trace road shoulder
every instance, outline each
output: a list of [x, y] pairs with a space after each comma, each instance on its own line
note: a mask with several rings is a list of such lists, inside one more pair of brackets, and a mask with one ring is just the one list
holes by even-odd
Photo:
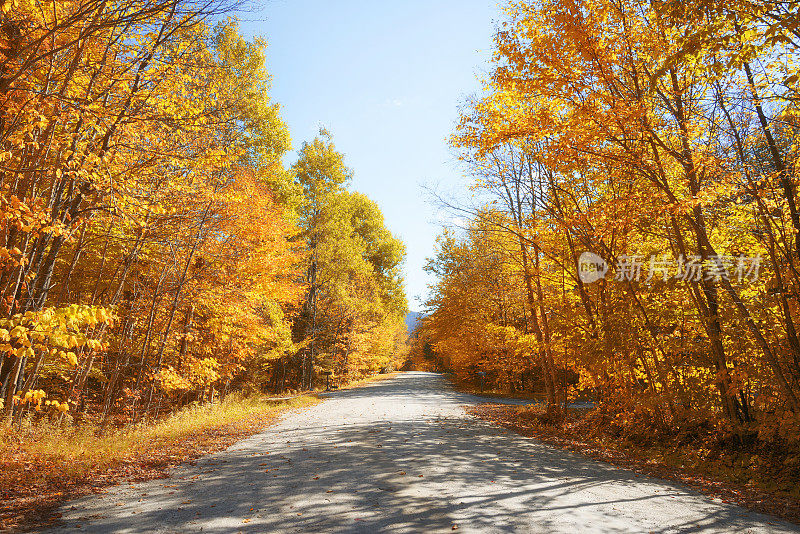
[[[21, 436], [8, 431], [3, 436], [5, 441], [0, 459], [0, 493], [2, 500], [0, 507], [0, 530], [14, 532], [46, 527], [60, 520], [58, 510], [64, 503], [86, 495], [100, 493], [111, 486], [168, 477], [168, 470], [183, 464], [193, 465], [199, 457], [222, 450], [241, 440], [258, 433], [290, 413], [305, 409], [321, 402], [315, 395], [307, 395], [283, 400], [265, 400], [263, 409], [250, 411], [238, 416], [220, 418], [218, 423], [210, 422], [187, 431], [155, 437], [145, 429], [134, 450], [114, 458], [73, 458], [60, 455], [58, 451], [38, 451], [23, 440], [31, 440], [30, 436]], [[132, 430], [134, 440], [137, 430]]]
[[648, 449], [636, 449], [621, 442], [616, 442], [583, 432], [571, 432], [570, 426], [558, 427], [540, 424], [522, 415], [518, 405], [485, 402], [466, 408], [468, 413], [483, 420], [489, 421], [527, 437], [532, 437], [556, 448], [580, 453], [591, 458], [629, 469], [639, 474], [681, 483], [701, 492], [718, 502], [738, 505], [756, 512], [776, 517], [800, 525], [800, 499], [786, 494], [765, 491], [759, 488], [724, 480], [700, 469], [672, 465], [663, 460], [648, 454]]

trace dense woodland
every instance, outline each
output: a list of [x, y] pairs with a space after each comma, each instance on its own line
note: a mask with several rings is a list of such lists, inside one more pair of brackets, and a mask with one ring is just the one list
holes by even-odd
[[[466, 179], [459, 200], [435, 197], [437, 217], [451, 215], [425, 267], [431, 281], [423, 314], [409, 313], [401, 271], [406, 246], [390, 232], [376, 203], [353, 189], [354, 173], [325, 127], [313, 139], [293, 141], [272, 88], [266, 39], [244, 37], [236, 15], [249, 9], [244, 0], [0, 0], [0, 527], [49, 528], [58, 520], [103, 530], [159, 524], [289, 526], [370, 525], [458, 530], [460, 525], [545, 525], [544, 530], [601, 519], [627, 530], [759, 528], [742, 509], [706, 502], [658, 482], [547, 449], [471, 424], [477, 416], [548, 443], [717, 493], [722, 498], [798, 521], [800, 510], [800, 16], [798, 0], [504, 0], [480, 92], [462, 101], [455, 124], [440, 137]], [[432, 56], [458, 66], [459, 57], [425, 44], [445, 42], [463, 51], [421, 2], [405, 21], [366, 2], [357, 16], [321, 1], [282, 13], [282, 24], [300, 24], [288, 64], [314, 79], [325, 52], [307, 63], [308, 20], [321, 21], [353, 42], [368, 48], [388, 13], [386, 42], [402, 37], [403, 53], [423, 81]], [[343, 58], [354, 66], [321, 92], [340, 95], [341, 110], [369, 109], [361, 91], [336, 93], [336, 83], [360, 84], [402, 73], [391, 46]], [[167, 468], [206, 454], [263, 429], [281, 415], [284, 422], [240, 447], [225, 469], [204, 468], [162, 492], [139, 492], [135, 481], [164, 476]], [[458, 390], [526, 398], [526, 406], [458, 395], [438, 377], [410, 375], [337, 397], [333, 410], [316, 392], [396, 369], [444, 372]], [[393, 141], [385, 153], [426, 160], [425, 150], [398, 148], [403, 123], [435, 132], [437, 121], [426, 103], [421, 120], [369, 116]], [[90, 514], [92, 503], [58, 508], [62, 501], [125, 480], [116, 514]], [[260, 509], [251, 503], [255, 491], [223, 491], [259, 472]], [[474, 515], [459, 501], [487, 487], [507, 507], [472, 498]], [[409, 515], [406, 488], [426, 510]], [[380, 66], [369, 61], [375, 52], [394, 59]], [[441, 102], [432, 90], [414, 99]], [[640, 502], [621, 516], [616, 506]], [[321, 453], [331, 461], [305, 462]]]
[[32, 416], [132, 420], [234, 390], [272, 392], [319, 387], [323, 371], [344, 382], [393, 365], [404, 349], [406, 300], [399, 269], [405, 246], [387, 230], [377, 204], [347, 188], [352, 174], [327, 132], [300, 147], [295, 163], [284, 165], [291, 142], [278, 105], [269, 99], [270, 77], [264, 68], [265, 41], [244, 41], [228, 14], [235, 6], [211, 0], [3, 0], [0, 18], [0, 344], [0, 400], [6, 423]]
[[[509, 2], [495, 37], [493, 68], [484, 81], [484, 92], [466, 103], [452, 141], [479, 205], [453, 207], [469, 219], [465, 229], [444, 231], [427, 268], [436, 278], [415, 343], [417, 357], [470, 382], [482, 376], [491, 387], [540, 393], [554, 419], [571, 398], [591, 399], [615, 425], [658, 429], [700, 426], [796, 447], [800, 429], [800, 211], [797, 194], [800, 17], [794, 3], [779, 1], [636, 2], [539, 0]], [[404, 357], [406, 300], [400, 270], [404, 245], [387, 230], [376, 203], [348, 188], [352, 174], [327, 131], [301, 146], [290, 164], [291, 139], [270, 92], [265, 41], [242, 39], [229, 3], [188, 0], [4, 0], [0, 17], [0, 211], [0, 400], [6, 423], [37, 417], [135, 420], [232, 391], [267, 392], [315, 388], [330, 374], [342, 382], [396, 365]], [[583, 277], [585, 253], [609, 265], [604, 277]]]
[[[697, 0], [687, 2], [588, 0], [511, 1], [496, 35], [492, 67], [482, 93], [467, 103], [451, 142], [470, 175], [476, 206], [452, 205], [457, 215], [468, 213], [466, 228], [444, 231], [427, 269], [437, 277], [415, 348], [419, 361], [434, 361], [473, 384], [483, 372], [488, 387], [539, 392], [555, 419], [568, 399], [593, 399], [607, 424], [650, 429], [652, 436], [665, 429], [698, 428], [726, 430], [735, 437], [797, 447], [800, 434], [800, 226], [796, 177], [800, 152], [798, 63], [800, 19], [795, 1]], [[581, 255], [590, 251], [610, 266], [604, 278], [586, 281], [580, 275]]]

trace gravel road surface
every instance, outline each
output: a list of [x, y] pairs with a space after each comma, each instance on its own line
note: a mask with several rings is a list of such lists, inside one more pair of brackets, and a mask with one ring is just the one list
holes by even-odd
[[555, 449], [467, 415], [462, 406], [475, 403], [478, 398], [453, 392], [439, 375], [425, 373], [403, 373], [392, 379], [333, 393], [321, 404], [288, 416], [262, 433], [241, 441], [225, 451], [202, 458], [194, 465], [172, 470], [170, 478], [111, 488], [108, 492], [69, 503], [62, 508], [63, 524], [50, 532], [134, 533], [139, 532], [447, 532], [528, 532], [545, 533], [800, 532], [800, 527], [712, 500], [680, 485], [642, 476], [568, 452]]

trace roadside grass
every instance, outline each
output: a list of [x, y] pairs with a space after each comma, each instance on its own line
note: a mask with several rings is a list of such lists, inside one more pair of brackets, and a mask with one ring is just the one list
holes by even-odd
[[395, 377], [401, 373], [401, 371], [393, 371], [388, 373], [381, 373], [373, 375], [357, 380], [350, 382], [345, 385], [338, 387], [339, 390], [350, 389], [358, 387], [374, 382], [390, 379]]
[[[543, 393], [535, 393], [527, 391], [523, 392], [510, 392], [505, 389], [485, 387], [482, 392], [479, 385], [472, 381], [459, 380], [454, 376], [450, 375], [446, 375], [454, 389], [459, 392], [487, 398], [505, 399], [522, 400], [541, 404], [545, 402], [547, 396]], [[584, 400], [572, 400], [569, 405], [578, 404], [584, 404]], [[563, 403], [563, 398], [558, 400]]]
[[482, 391], [479, 385], [467, 381], [457, 380], [452, 375], [449, 379], [455, 390], [461, 393], [465, 393], [488, 398], [523, 400], [527, 400], [533, 402], [542, 402], [545, 397], [541, 394], [536, 394], [529, 392], [520, 392], [510, 393], [502, 389], [485, 387]]
[[386, 373], [378, 373], [369, 375], [350, 381], [344, 383], [340, 383], [338, 378], [331, 381], [331, 390], [327, 389], [327, 382], [323, 379], [318, 379], [319, 383], [311, 390], [290, 389], [286, 393], [286, 397], [275, 397], [281, 399], [294, 398], [302, 395], [323, 393], [328, 392], [356, 388], [372, 382], [390, 379], [403, 372], [401, 371], [391, 371]]
[[101, 427], [94, 423], [59, 424], [55, 421], [44, 421], [0, 428], [0, 529], [30, 527], [52, 518], [54, 509], [64, 501], [123, 480], [143, 480], [165, 476], [165, 469], [208, 453], [223, 449], [238, 440], [257, 432], [279, 416], [291, 410], [304, 408], [322, 401], [312, 394], [274, 401], [262, 396], [247, 396], [232, 394], [220, 402], [189, 406], [154, 422], [128, 426], [118, 429]]

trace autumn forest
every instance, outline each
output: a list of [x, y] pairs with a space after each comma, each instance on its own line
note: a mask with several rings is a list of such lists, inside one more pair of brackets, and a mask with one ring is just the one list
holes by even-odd
[[90, 2], [3, 2], [2, 29], [2, 233], [2, 399], [6, 421], [55, 410], [71, 418], [87, 412], [103, 419], [113, 416], [133, 420], [234, 390], [273, 392], [312, 388], [320, 370], [356, 379], [393, 364], [404, 348], [406, 302], [398, 268], [404, 256], [404, 246], [385, 228], [379, 208], [365, 196], [346, 189], [351, 174], [326, 131], [300, 147], [295, 163], [284, 167], [283, 158], [291, 145], [287, 129], [269, 96], [270, 76], [264, 69], [263, 42], [247, 42], [238, 34], [235, 20], [221, 17], [228, 5], [188, 1]]
[[450, 369], [462, 379], [476, 383], [481, 373], [487, 385], [509, 391], [536, 390], [548, 408], [544, 417], [556, 421], [570, 399], [598, 401], [597, 425], [658, 436], [684, 429], [691, 435], [722, 432], [738, 443], [768, 443], [792, 454], [786, 465], [797, 465], [800, 430], [800, 303], [800, 212], [797, 207], [798, 123], [798, 52], [800, 45], [800, 20], [795, 2], [635, 2], [512, 1], [494, 42], [493, 69], [484, 82], [484, 93], [468, 102], [451, 140], [482, 204], [450, 208], [469, 219], [463, 230], [444, 231], [427, 268], [439, 278], [428, 300], [430, 311], [415, 349], [418, 360]]
[[37, 455], [24, 448], [50, 429], [86, 428], [91, 437], [142, 428], [227, 402], [273, 404], [321, 391], [398, 370], [442, 372], [459, 391], [525, 398], [534, 406], [523, 413], [538, 428], [566, 428], [578, 405], [582, 424], [617, 439], [690, 443], [699, 462], [723, 451], [758, 453], [739, 468], [780, 473], [774, 489], [800, 498], [800, 203], [800, 18], [796, 2], [780, 0], [505, 0], [495, 27], [488, 71], [480, 75], [481, 90], [460, 102], [459, 118], [445, 142], [463, 179], [461, 200], [432, 194], [430, 202], [449, 215], [424, 266], [431, 282], [419, 321], [409, 333], [404, 273], [406, 246], [385, 220], [377, 203], [351, 185], [355, 174], [331, 127], [308, 139], [292, 139], [273, 91], [264, 38], [245, 39], [237, 15], [240, 4], [219, 0], [1, 0], [0, 35], [0, 403], [6, 446], [28, 451], [7, 465], [21, 466]]

